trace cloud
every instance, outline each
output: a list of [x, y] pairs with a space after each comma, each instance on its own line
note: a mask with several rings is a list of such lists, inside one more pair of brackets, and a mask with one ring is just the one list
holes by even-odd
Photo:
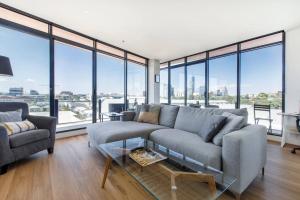
[[36, 81], [30, 78], [28, 78], [27, 77], [26, 82], [34, 82]]

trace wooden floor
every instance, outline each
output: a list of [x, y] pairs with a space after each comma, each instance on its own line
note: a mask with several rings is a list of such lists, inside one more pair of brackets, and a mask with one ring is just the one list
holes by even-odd
[[[143, 188], [115, 164], [113, 166], [108, 176], [105, 189], [100, 189], [100, 184], [103, 173], [105, 158], [93, 148], [88, 148], [86, 136], [79, 136], [70, 138], [57, 140], [54, 154], [49, 156], [46, 151], [41, 152], [30, 157], [13, 165], [5, 175], [0, 176], [0, 200], [32, 200], [45, 200], [49, 199], [62, 200], [93, 200], [97, 199], [106, 200], [117, 200], [121, 199], [136, 200], [153, 199]], [[268, 144], [268, 160], [264, 180], [259, 175], [241, 197], [245, 200], [258, 200], [262, 199], [279, 200], [300, 200], [300, 153], [296, 155], [289, 153], [288, 149], [282, 150], [278, 144]], [[225, 200], [230, 199], [234, 199], [229, 192], [220, 198]]]

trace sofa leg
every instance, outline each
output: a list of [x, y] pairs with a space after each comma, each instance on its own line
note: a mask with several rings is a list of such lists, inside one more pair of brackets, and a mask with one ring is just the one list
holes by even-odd
[[0, 175], [2, 175], [6, 173], [8, 169], [8, 165], [5, 165], [1, 167], [0, 170]]
[[52, 154], [54, 152], [54, 148], [52, 147], [47, 149], [48, 153], [48, 154]]

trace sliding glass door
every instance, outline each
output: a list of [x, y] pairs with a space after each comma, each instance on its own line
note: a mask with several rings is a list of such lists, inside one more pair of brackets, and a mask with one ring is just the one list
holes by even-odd
[[124, 106], [125, 103], [124, 98], [124, 60], [119, 58], [100, 53], [98, 53], [97, 56], [97, 112], [97, 116], [99, 121], [99, 112], [120, 112], [125, 109]]
[[92, 122], [92, 51], [87, 50], [63, 43], [55, 41], [55, 97], [57, 101], [58, 113], [58, 123], [60, 128], [72, 125], [74, 126]]
[[199, 104], [204, 107], [205, 103], [205, 63], [201, 63], [189, 65], [187, 67], [187, 104]]
[[[262, 48], [255, 49], [247, 51], [241, 53], [241, 95], [240, 99], [242, 108], [247, 108], [249, 116], [248, 119], [250, 123], [254, 123], [254, 110], [253, 105], [256, 104], [271, 105], [271, 110], [272, 128], [276, 130], [281, 130], [281, 116], [277, 114], [282, 112], [282, 48], [283, 48], [282, 44], [278, 44], [273, 46]], [[261, 112], [257, 111], [257, 117], [267, 118], [269, 117], [267, 112]], [[269, 122], [264, 120], [259, 123], [265, 125], [269, 128]]]
[[0, 25], [0, 55], [5, 56], [9, 58], [12, 66], [13, 76], [11, 77], [0, 76], [0, 101], [11, 101], [24, 102], [28, 103], [30, 115], [38, 115], [49, 116], [50, 112], [49, 101], [49, 39], [36, 36], [4, 27]]
[[214, 58], [209, 60], [209, 105], [216, 105], [222, 108], [235, 108], [237, 100], [237, 54], [230, 55]]
[[185, 103], [185, 73], [184, 66], [179, 67], [171, 68], [171, 90], [171, 104], [176, 105], [184, 105]]
[[128, 109], [133, 109], [139, 104], [144, 104], [146, 101], [146, 67], [143, 65], [128, 61], [127, 68], [127, 95]]

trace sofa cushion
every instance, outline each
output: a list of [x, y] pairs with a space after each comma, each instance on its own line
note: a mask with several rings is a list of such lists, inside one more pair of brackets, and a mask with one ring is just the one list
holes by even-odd
[[207, 108], [202, 110], [206, 110], [213, 114], [217, 115], [221, 115], [225, 112], [232, 113], [232, 114], [244, 117], [243, 126], [243, 127], [247, 125], [248, 121], [248, 112], [246, 108], [238, 109], [219, 109], [211, 108]]
[[36, 126], [34, 124], [27, 120], [23, 120], [25, 121], [9, 122], [5, 122], [0, 124], [3, 125], [6, 130], [8, 135], [10, 135], [18, 133], [27, 131], [36, 129]]
[[133, 121], [137, 121], [139, 116], [140, 110], [141, 112], [142, 107], [146, 106], [144, 105], [137, 105], [135, 111], [135, 115]]
[[138, 120], [138, 122], [147, 123], [154, 124], [158, 124], [159, 113], [157, 112], [140, 112]]
[[181, 153], [195, 160], [213, 167], [217, 169], [221, 169], [221, 160], [222, 148], [211, 143], [207, 143], [203, 141], [201, 137], [196, 134], [176, 129], [160, 129], [162, 130], [157, 130], [151, 133], [149, 137], [152, 141], [168, 148], [179, 153]]
[[49, 130], [45, 129], [36, 129], [38, 130], [33, 130], [20, 133], [9, 136], [9, 138], [10, 146], [13, 148], [17, 147], [31, 143], [45, 139], [49, 138], [50, 137], [50, 133]]
[[141, 107], [139, 115], [137, 121], [139, 122], [155, 124], [158, 124], [159, 117], [160, 113], [160, 109], [161, 109], [160, 105], [151, 104], [149, 105], [144, 105]]
[[22, 121], [22, 109], [17, 109], [19, 110], [12, 111], [0, 112], [0, 122], [15, 122]]
[[87, 130], [90, 140], [93, 145], [97, 145], [110, 142], [127, 139], [137, 137], [141, 137], [148, 138], [149, 134], [154, 131], [159, 129], [168, 128], [163, 126], [146, 123], [141, 123], [133, 121], [110, 121], [106, 122], [98, 123], [88, 125]]
[[187, 107], [183, 106], [185, 107], [180, 107], [178, 112], [174, 128], [190, 132], [194, 133], [198, 133], [202, 128], [204, 124], [203, 123], [206, 119], [212, 115], [209, 110], [197, 108]]
[[210, 142], [213, 138], [220, 130], [224, 125], [226, 120], [226, 118], [225, 116], [217, 115], [206, 115], [205, 114], [206, 118], [200, 121], [201, 125], [198, 133], [202, 138], [205, 142]]
[[169, 105], [161, 105], [160, 115], [159, 122], [160, 125], [165, 126], [172, 128], [174, 127], [177, 115], [179, 108], [179, 106]]
[[226, 117], [226, 121], [224, 126], [223, 127], [219, 132], [213, 139], [213, 143], [216, 145], [222, 146], [223, 136], [231, 132], [241, 129], [243, 126], [244, 121], [244, 117], [235, 115], [231, 113], [225, 112], [221, 115]]

